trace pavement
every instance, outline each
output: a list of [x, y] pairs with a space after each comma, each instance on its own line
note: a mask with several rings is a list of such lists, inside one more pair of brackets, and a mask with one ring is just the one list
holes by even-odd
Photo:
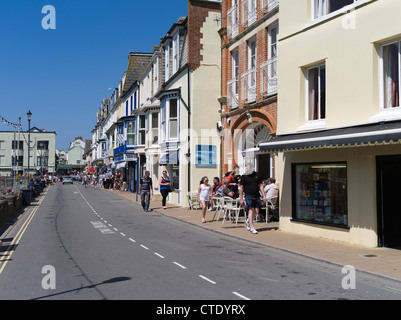
[[[353, 266], [357, 272], [362, 272], [391, 279], [397, 281], [401, 281], [401, 250], [397, 250], [388, 248], [372, 248], [350, 244], [345, 242], [335, 241], [304, 235], [298, 235], [289, 233], [279, 230], [279, 222], [274, 222], [269, 223], [263, 222], [254, 223], [256, 229], [259, 233], [255, 235], [246, 230], [243, 216], [237, 223], [226, 220], [223, 224], [221, 215], [219, 220], [213, 219], [214, 211], [207, 211], [206, 216], [206, 223], [201, 223], [201, 210], [193, 210], [175, 205], [167, 204], [167, 209], [162, 209], [161, 200], [151, 200], [150, 207], [152, 210], [149, 214], [159, 213], [167, 217], [173, 218], [211, 231], [220, 233], [258, 244], [296, 254], [343, 267], [347, 265]], [[140, 205], [140, 196], [136, 202], [136, 194], [117, 190], [103, 189], [107, 192], [111, 192]]]

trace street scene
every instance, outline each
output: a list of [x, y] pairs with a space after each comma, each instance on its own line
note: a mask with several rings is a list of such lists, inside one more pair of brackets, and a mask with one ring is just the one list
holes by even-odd
[[[0, 20], [0, 31], [4, 29], [1, 88], [4, 98], [0, 108], [0, 300], [126, 300], [147, 301], [149, 315], [170, 316], [257, 315], [266, 300], [399, 300], [401, 296], [401, 206], [398, 200], [401, 175], [401, 108], [399, 97], [401, 86], [401, 25], [396, 13], [401, 11], [401, 2], [394, 0], [183, 0], [143, 2], [119, 1], [22, 2], [2, 1], [0, 11], [13, 13]], [[29, 85], [21, 86], [21, 74]]]

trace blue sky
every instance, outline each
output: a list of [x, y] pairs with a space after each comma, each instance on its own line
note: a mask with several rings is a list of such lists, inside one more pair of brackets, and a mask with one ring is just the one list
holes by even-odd
[[[187, 15], [187, 0], [152, 1], [134, 0], [0, 0], [0, 116], [11, 122], [17, 123], [20, 116], [23, 130], [27, 130], [28, 124], [26, 114], [30, 109], [33, 115], [30, 125], [56, 132], [56, 148], [67, 150], [70, 142], [77, 136], [81, 136], [85, 139], [91, 139], [91, 132], [96, 122], [96, 113], [102, 99], [111, 95], [107, 88], [116, 88], [127, 66], [127, 59], [130, 51], [152, 52], [152, 46], [160, 43], [160, 39], [179, 18]], [[46, 15], [41, 13], [44, 5], [52, 5], [56, 10], [56, 30], [46, 30], [42, 29], [42, 20]], [[0, 132], [13, 129], [0, 123]]]

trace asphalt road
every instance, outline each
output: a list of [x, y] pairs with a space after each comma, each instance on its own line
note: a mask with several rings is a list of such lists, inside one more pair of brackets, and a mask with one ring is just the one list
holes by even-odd
[[236, 300], [315, 299], [324, 300], [361, 299], [401, 299], [401, 285], [396, 282], [364, 274], [356, 274], [355, 289], [344, 289], [342, 285], [345, 275], [339, 267], [219, 234], [166, 217], [156, 212], [146, 213], [134, 203], [101, 189], [86, 188], [76, 183], [72, 185], [59, 185], [48, 188], [38, 205], [30, 208], [8, 233], [0, 250], [0, 299], [48, 299], [101, 300], [108, 299], [163, 300]]

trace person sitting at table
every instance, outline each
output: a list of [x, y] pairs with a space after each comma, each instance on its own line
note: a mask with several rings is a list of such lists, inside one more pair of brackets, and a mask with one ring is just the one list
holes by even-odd
[[225, 196], [230, 197], [234, 199], [236, 198], [235, 195], [234, 191], [232, 191], [229, 187], [230, 181], [227, 179], [224, 180], [223, 191], [223, 197]]

